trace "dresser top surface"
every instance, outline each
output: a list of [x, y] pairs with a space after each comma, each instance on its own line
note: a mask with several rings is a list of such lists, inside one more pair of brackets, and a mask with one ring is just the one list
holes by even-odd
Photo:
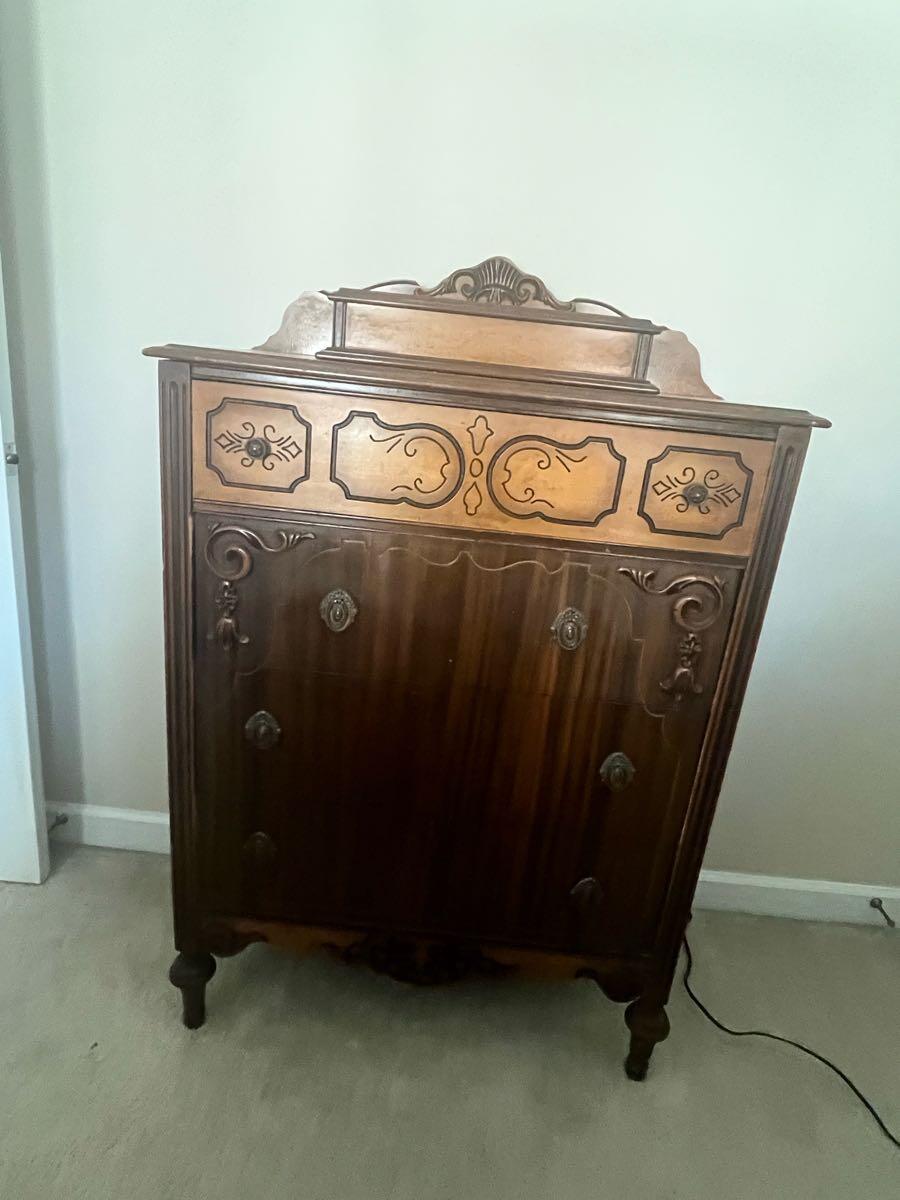
[[411, 368], [389, 369], [366, 363], [343, 364], [314, 357], [168, 343], [144, 348], [145, 356], [190, 364], [198, 375], [234, 373], [274, 380], [279, 377], [364, 388], [374, 386], [468, 396], [482, 400], [488, 397], [538, 399], [583, 404], [586, 408], [641, 420], [646, 414], [668, 415], [675, 419], [709, 419], [776, 428], [779, 424], [830, 429], [832, 422], [805, 410], [733, 403], [720, 399], [705, 399], [665, 394], [632, 394], [612, 388], [590, 388], [548, 384], [538, 380], [512, 380]]

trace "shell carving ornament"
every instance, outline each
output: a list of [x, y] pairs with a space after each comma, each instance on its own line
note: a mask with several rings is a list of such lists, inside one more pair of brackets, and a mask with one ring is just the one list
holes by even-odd
[[523, 273], [506, 257], [494, 256], [473, 267], [458, 269], [434, 288], [417, 290], [417, 295], [466, 301], [520, 306], [531, 304], [541, 305], [558, 310], [571, 311], [575, 309], [575, 301], [563, 302], [556, 299], [538, 276]]

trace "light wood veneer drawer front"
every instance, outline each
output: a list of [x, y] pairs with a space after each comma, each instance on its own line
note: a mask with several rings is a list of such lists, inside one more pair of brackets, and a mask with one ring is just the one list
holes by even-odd
[[535, 532], [564, 539], [749, 554], [758, 523], [772, 448], [770, 442], [522, 414], [208, 382], [193, 383], [193, 484], [195, 499], [406, 521], [474, 530]]

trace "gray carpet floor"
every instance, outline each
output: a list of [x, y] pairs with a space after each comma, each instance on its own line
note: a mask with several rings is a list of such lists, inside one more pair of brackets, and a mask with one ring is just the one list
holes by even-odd
[[[178, 1023], [178, 995], [165, 979], [172, 955], [168, 911], [168, 861], [160, 856], [59, 847], [54, 873], [44, 887], [0, 885], [0, 1197], [4, 1200], [584, 1200], [855, 1198], [898, 1200], [900, 1158], [845, 1087], [822, 1068], [784, 1046], [720, 1035], [676, 989], [670, 1008], [673, 1035], [658, 1049], [645, 1084], [625, 1080], [623, 1012], [588, 983], [475, 983], [420, 991], [321, 958], [300, 960], [259, 945], [222, 964], [209, 989], [209, 1023], [193, 1034]], [[692, 923], [697, 988], [716, 1014], [732, 1024], [760, 1026], [805, 1040], [843, 1065], [896, 1129], [900, 1123], [900, 940], [886, 931], [700, 912]]]

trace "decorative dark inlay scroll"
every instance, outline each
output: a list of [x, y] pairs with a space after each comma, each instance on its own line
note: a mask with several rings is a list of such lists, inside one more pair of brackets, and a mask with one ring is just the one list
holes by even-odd
[[468, 977], [500, 977], [509, 973], [515, 968], [487, 957], [477, 945], [446, 943], [419, 943], [381, 934], [371, 933], [346, 947], [325, 942], [324, 947], [345, 963], [367, 966], [398, 981], [424, 986], [452, 983]]
[[245, 724], [244, 729], [245, 738], [259, 750], [268, 750], [277, 745], [281, 738], [282, 730], [276, 718], [269, 711], [261, 710], [251, 716]]
[[527, 519], [538, 517], [545, 521], [560, 524], [593, 526], [617, 509], [626, 460], [615, 449], [611, 439], [603, 437], [588, 437], [575, 444], [568, 444], [538, 436], [524, 435], [507, 441], [495, 454], [488, 469], [487, 482], [491, 497], [499, 509], [510, 516]]
[[309, 476], [309, 451], [311, 427], [294, 405], [225, 397], [218, 406], [206, 414], [206, 465], [217, 475], [224, 486], [291, 492]]
[[463, 495], [463, 500], [467, 515], [472, 516], [476, 514], [483, 501], [483, 495], [478, 481], [484, 472], [484, 463], [481, 457], [488, 442], [495, 434], [484, 415], [479, 414], [467, 429], [470, 439], [474, 456], [469, 465], [469, 474], [473, 480]]
[[204, 558], [209, 568], [221, 581], [216, 590], [215, 603], [220, 615], [215, 626], [214, 635], [225, 650], [231, 651], [250, 642], [249, 635], [241, 634], [235, 613], [239, 599], [235, 583], [249, 575], [253, 567], [251, 548], [269, 554], [279, 554], [296, 546], [302, 541], [315, 539], [313, 532], [275, 530], [273, 543], [268, 542], [254, 530], [242, 526], [213, 523], [209, 529], [204, 551]]
[[695, 679], [696, 664], [703, 648], [698, 633], [714, 624], [723, 609], [725, 580], [718, 576], [687, 575], [679, 577], [666, 584], [657, 586], [655, 580], [657, 571], [620, 567], [617, 572], [628, 577], [643, 591], [652, 595], [677, 597], [672, 606], [672, 621], [687, 633], [676, 644], [676, 665], [671, 675], [659, 683], [660, 689], [673, 697], [675, 704], [679, 704], [685, 696], [702, 694], [703, 688]]
[[331, 632], [339, 633], [345, 631], [354, 621], [358, 612], [358, 608], [352, 597], [346, 590], [339, 588], [331, 591], [323, 597], [319, 607], [320, 617]]
[[654, 532], [719, 540], [730, 530], [741, 525], [745, 515], [753, 474], [738, 452], [667, 446], [661, 454], [647, 462], [638, 511]]
[[575, 608], [569, 607], [559, 613], [551, 626], [551, 631], [560, 647], [566, 650], [575, 650], [582, 644], [586, 636], [588, 628], [587, 620], [581, 612]]
[[485, 416], [479, 414], [467, 429], [472, 445], [473, 453], [477, 456], [482, 454], [487, 443], [494, 434]]
[[374, 413], [353, 410], [333, 430], [330, 479], [338, 485], [348, 499], [390, 504], [406, 503], [416, 507], [429, 508], [444, 504], [456, 494], [464, 479], [465, 461], [462, 447], [447, 431], [430, 424], [391, 425], [384, 422]]
[[610, 754], [604, 761], [600, 768], [599, 774], [602, 781], [609, 790], [617, 793], [622, 791], [630, 785], [636, 773], [635, 767], [627, 755], [619, 750]]
[[593, 526], [617, 509], [626, 462], [609, 437], [589, 436], [573, 444], [533, 434], [522, 435], [503, 441], [486, 466], [487, 450], [497, 435], [484, 414], [475, 415], [466, 429], [470, 445], [466, 450], [445, 427], [424, 423], [395, 425], [384, 422], [376, 413], [353, 410], [332, 430], [331, 478], [350, 500], [388, 504], [406, 503], [419, 508], [436, 508], [450, 502], [465, 484], [461, 499], [466, 515], [471, 518], [479, 512], [489, 496], [501, 513], [520, 519], [537, 518], [556, 525]]

